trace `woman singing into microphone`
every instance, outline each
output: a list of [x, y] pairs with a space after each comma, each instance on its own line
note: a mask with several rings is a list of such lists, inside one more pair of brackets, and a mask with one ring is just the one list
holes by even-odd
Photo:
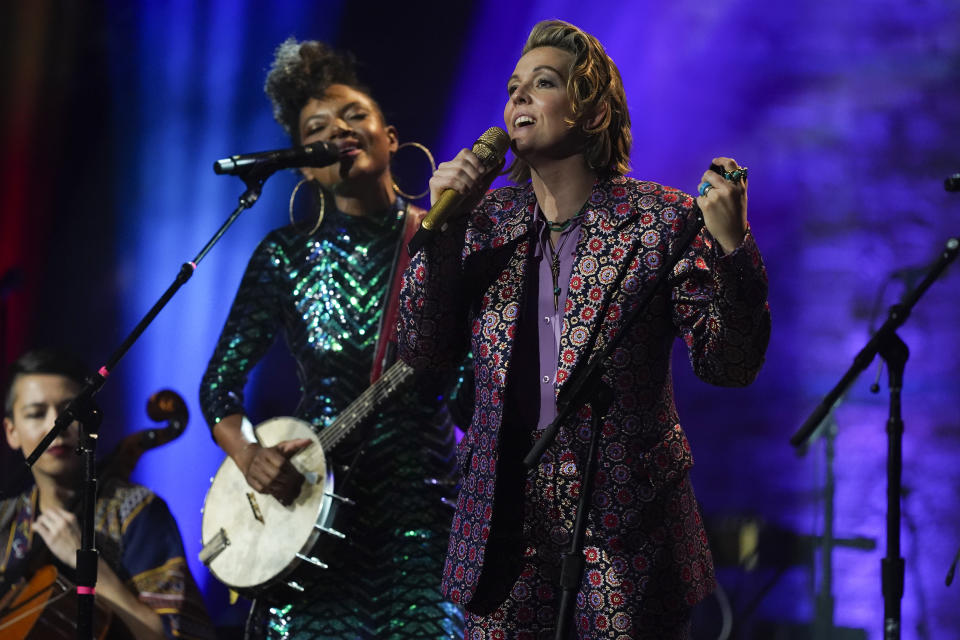
[[[352, 59], [316, 41], [298, 42], [291, 39], [279, 46], [265, 85], [277, 118], [295, 145], [327, 140], [339, 146], [340, 161], [327, 167], [301, 169], [314, 204], [315, 218], [270, 232], [252, 256], [201, 385], [201, 404], [216, 441], [237, 464], [252, 488], [288, 504], [297, 496], [304, 479], [288, 459], [310, 442], [296, 439], [265, 449], [241, 431], [244, 418], [243, 392], [247, 375], [280, 333], [296, 360], [302, 395], [295, 415], [311, 423], [318, 432], [327, 427], [392, 361], [396, 327], [396, 302], [406, 238], [416, 229], [424, 212], [399, 195], [389, 166], [398, 145], [398, 133], [354, 73]], [[446, 503], [453, 497], [453, 426], [440, 405], [436, 385], [421, 381], [389, 403], [372, 427], [326, 456], [330, 466], [350, 466], [348, 486], [337, 485], [357, 506], [340, 509], [349, 515], [345, 541], [324, 540], [337, 546], [321, 558], [330, 568], [306, 575], [300, 595], [283, 585], [256, 599], [247, 630], [249, 637], [294, 638], [448, 638], [462, 635], [462, 613], [438, 591], [451, 512]]]
[[[414, 258], [405, 275], [401, 299], [400, 357], [417, 369], [448, 369], [468, 347], [473, 351], [476, 401], [472, 422], [457, 452], [463, 476], [443, 574], [443, 593], [467, 609], [466, 638], [552, 638], [557, 619], [561, 554], [568, 550], [591, 432], [591, 415], [596, 410], [600, 432], [583, 555], [586, 564], [576, 590], [571, 628], [582, 638], [640, 638], [662, 640], [688, 637], [692, 607], [715, 586], [711, 556], [688, 474], [694, 461], [674, 404], [669, 358], [675, 337], [682, 337], [697, 375], [710, 383], [730, 386], [750, 384], [762, 365], [769, 336], [766, 277], [761, 257], [747, 223], [746, 170], [729, 157], [714, 158], [696, 198], [657, 183], [626, 178], [631, 140], [629, 117], [619, 71], [596, 38], [567, 23], [548, 20], [535, 26], [506, 85], [505, 121], [514, 154], [510, 186], [487, 193], [472, 211], [455, 219]], [[620, 342], [599, 369], [613, 401], [601, 410], [590, 397], [563, 422], [555, 440], [529, 473], [521, 461], [557, 414], [557, 399], [574, 377], [616, 336]], [[434, 198], [447, 189], [475, 195], [490, 176], [471, 151], [465, 150], [440, 166], [430, 183]], [[706, 223], [637, 320], [626, 323], [699, 206]]]

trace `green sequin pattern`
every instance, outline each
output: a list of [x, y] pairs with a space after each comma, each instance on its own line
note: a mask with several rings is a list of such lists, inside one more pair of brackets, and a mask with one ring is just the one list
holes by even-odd
[[[248, 623], [248, 637], [291, 638], [462, 638], [462, 612], [440, 596], [439, 585], [455, 493], [453, 474], [453, 431], [435, 386], [418, 381], [382, 410], [369, 427], [328, 454], [338, 471], [337, 493], [346, 492], [357, 506], [342, 509], [336, 527], [348, 536], [341, 542], [324, 535], [313, 554], [331, 567], [325, 570], [303, 563], [292, 577], [306, 589], [302, 594], [281, 585], [258, 597]], [[271, 231], [252, 256], [201, 386], [201, 406], [209, 424], [243, 410], [243, 389], [250, 371], [280, 333], [297, 360], [302, 396], [295, 415], [323, 429], [368, 386], [382, 303], [403, 224], [403, 208], [400, 202], [396, 213], [373, 218], [355, 218], [332, 210], [318, 232], [308, 237], [296, 226]]]

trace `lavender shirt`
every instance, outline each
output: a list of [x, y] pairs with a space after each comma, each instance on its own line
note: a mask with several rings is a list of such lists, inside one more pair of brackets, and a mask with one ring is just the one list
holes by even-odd
[[[536, 284], [536, 309], [529, 302], [527, 307], [530, 312], [523, 316], [520, 322], [525, 324], [520, 334], [531, 335], [534, 328], [528, 324], [536, 321], [539, 361], [535, 363], [524, 357], [516, 364], [519, 375], [526, 377], [538, 371], [539, 411], [536, 429], [543, 429], [556, 418], [556, 379], [558, 371], [559, 347], [565, 302], [575, 260], [581, 225], [581, 215], [575, 216], [571, 224], [561, 233], [555, 250], [550, 247], [550, 232], [538, 204], [534, 212], [534, 229], [537, 241], [534, 247], [533, 263], [536, 267], [537, 279], [529, 279], [529, 286]], [[557, 309], [554, 309], [554, 285], [550, 266], [554, 251], [558, 252], [559, 266], [557, 285], [560, 290]], [[527, 296], [535, 294], [532, 289]]]

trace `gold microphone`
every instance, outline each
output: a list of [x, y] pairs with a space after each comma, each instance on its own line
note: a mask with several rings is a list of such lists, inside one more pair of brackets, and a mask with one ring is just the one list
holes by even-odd
[[[441, 227], [450, 214], [456, 211], [462, 198], [462, 194], [453, 189], [445, 189], [421, 222], [421, 226], [409, 243], [408, 251], [411, 256], [415, 255], [432, 234]], [[497, 166], [504, 158], [510, 143], [510, 139], [507, 133], [499, 127], [490, 127], [473, 144], [472, 151], [486, 168], [491, 169]]]

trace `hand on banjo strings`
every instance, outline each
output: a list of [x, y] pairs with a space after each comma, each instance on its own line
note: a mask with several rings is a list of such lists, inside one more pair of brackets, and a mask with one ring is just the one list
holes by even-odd
[[292, 464], [289, 459], [311, 444], [310, 439], [296, 439], [281, 442], [271, 447], [263, 447], [256, 443], [250, 443], [244, 452], [248, 457], [240, 466], [249, 485], [258, 492], [274, 496], [285, 506], [291, 504], [299, 494], [304, 477]]

